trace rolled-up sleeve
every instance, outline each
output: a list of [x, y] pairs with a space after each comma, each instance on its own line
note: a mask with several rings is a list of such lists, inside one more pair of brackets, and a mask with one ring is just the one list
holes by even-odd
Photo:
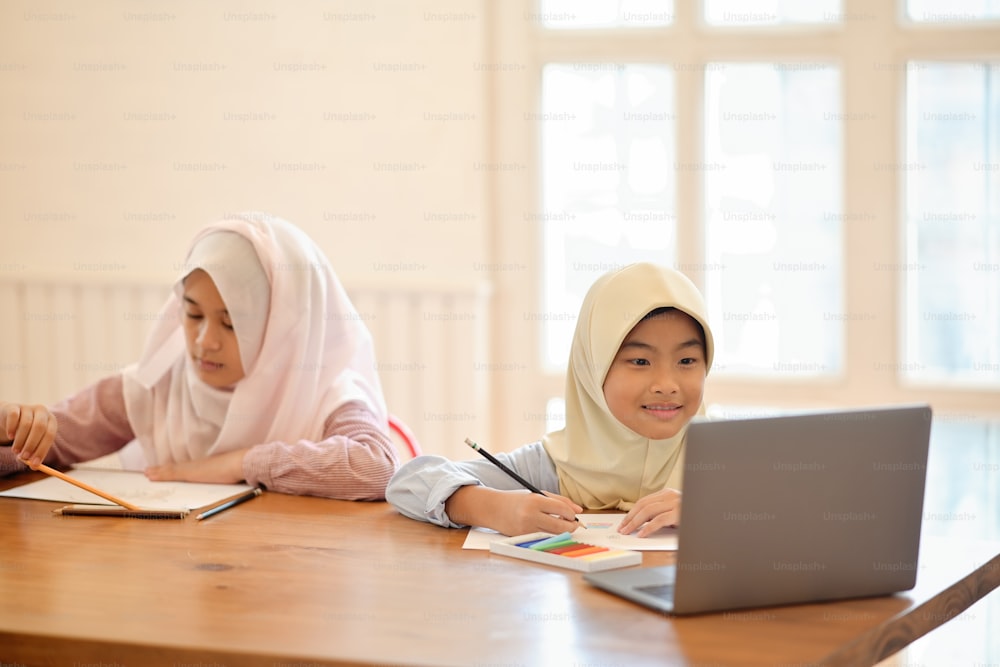
[[371, 410], [361, 402], [351, 401], [336, 409], [326, 420], [323, 439], [316, 442], [304, 439], [288, 442], [271, 442], [251, 447], [243, 459], [243, 473], [247, 483], [262, 486], [270, 490], [295, 495], [308, 495], [347, 500], [380, 500], [384, 498], [385, 486], [398, 466], [398, 458], [388, 432]]
[[[405, 463], [392, 477], [386, 490], [386, 499], [402, 514], [410, 518], [443, 526], [457, 528], [466, 526], [452, 522], [445, 511], [445, 503], [455, 491], [464, 486], [480, 485], [499, 490], [523, 490], [522, 486], [494, 464], [486, 460], [452, 461], [441, 456], [424, 455]], [[559, 485], [555, 466], [539, 441], [519, 448], [511, 453], [494, 453], [495, 457], [540, 490], [558, 493]]]

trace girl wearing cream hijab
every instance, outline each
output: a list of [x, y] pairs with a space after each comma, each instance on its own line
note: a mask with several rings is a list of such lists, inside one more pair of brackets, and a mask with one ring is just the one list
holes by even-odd
[[546, 494], [529, 493], [489, 461], [451, 462], [436, 456], [421, 456], [405, 464], [391, 480], [385, 496], [403, 515], [445, 526], [481, 525], [511, 536], [538, 531], [556, 533], [575, 530], [575, 514], [586, 509], [615, 509], [628, 510], [619, 531], [643, 536], [680, 522], [683, 449], [686, 426], [695, 415], [703, 412], [704, 382], [712, 361], [713, 343], [703, 299], [691, 281], [678, 271], [642, 262], [605, 275], [596, 281], [584, 299], [573, 338], [566, 382], [566, 427], [512, 452], [493, 455]]
[[13, 442], [10, 450], [0, 450], [0, 471], [12, 471], [43, 462], [63, 466], [118, 451], [125, 468], [145, 470], [149, 479], [226, 483], [242, 481], [278, 492], [348, 499], [380, 499], [399, 462], [388, 434], [387, 415], [376, 368], [371, 338], [321, 250], [300, 230], [284, 220], [252, 212], [231, 217], [205, 227], [195, 236], [175, 287], [155, 321], [139, 361], [49, 409], [42, 406], [0, 404], [0, 425]]

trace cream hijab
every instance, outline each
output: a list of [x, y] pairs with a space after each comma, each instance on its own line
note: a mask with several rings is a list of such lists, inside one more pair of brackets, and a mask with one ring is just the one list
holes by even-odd
[[[195, 236], [175, 289], [160, 312], [138, 362], [123, 370], [125, 407], [143, 457], [123, 452], [126, 467], [193, 460], [248, 446], [276, 441], [319, 440], [328, 415], [347, 401], [361, 401], [386, 425], [386, 409], [377, 372], [371, 337], [322, 251], [301, 230], [282, 219], [250, 212], [231, 217], [205, 227]], [[239, 344], [245, 377], [227, 390], [210, 387], [197, 378], [185, 345], [182, 326], [183, 278], [198, 267], [210, 275], [228, 309]]]
[[541, 442], [557, 467], [562, 494], [589, 509], [629, 509], [637, 499], [665, 488], [680, 488], [683, 464], [683, 449], [686, 427], [675, 437], [664, 440], [650, 440], [627, 428], [612, 415], [604, 398], [603, 382], [620, 345], [631, 330], [645, 315], [659, 307], [674, 307], [693, 317], [704, 329], [706, 348], [706, 370], [711, 367], [714, 345], [702, 296], [692, 282], [680, 272], [648, 263], [638, 263], [604, 275], [595, 282], [583, 301], [573, 338], [566, 383], [566, 427], [545, 436]]

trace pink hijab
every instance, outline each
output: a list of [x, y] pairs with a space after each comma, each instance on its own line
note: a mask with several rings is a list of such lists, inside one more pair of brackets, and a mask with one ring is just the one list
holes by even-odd
[[[253, 445], [277, 441], [320, 440], [327, 417], [347, 401], [361, 401], [386, 424], [386, 409], [377, 372], [371, 337], [324, 254], [306, 234], [285, 220], [258, 213], [243, 213], [209, 224], [194, 237], [179, 280], [157, 319], [138, 362], [123, 370], [126, 411], [145, 461], [138, 461], [134, 452], [122, 457], [128, 467], [193, 460]], [[245, 377], [227, 391], [210, 387], [196, 377], [185, 345], [182, 326], [182, 280], [197, 267], [209, 273], [228, 309], [239, 342]]]

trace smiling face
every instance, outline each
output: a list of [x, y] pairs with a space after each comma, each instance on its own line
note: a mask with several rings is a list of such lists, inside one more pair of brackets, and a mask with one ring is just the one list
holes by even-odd
[[183, 280], [183, 325], [187, 350], [199, 378], [211, 387], [222, 388], [231, 387], [245, 376], [237, 339], [228, 311], [213, 280], [206, 272], [196, 268]]
[[701, 328], [695, 320], [681, 311], [672, 308], [641, 320], [626, 336], [605, 377], [603, 388], [605, 400], [611, 412], [619, 422], [640, 435], [656, 440], [674, 437], [697, 414], [702, 402], [707, 371], [704, 338]]

